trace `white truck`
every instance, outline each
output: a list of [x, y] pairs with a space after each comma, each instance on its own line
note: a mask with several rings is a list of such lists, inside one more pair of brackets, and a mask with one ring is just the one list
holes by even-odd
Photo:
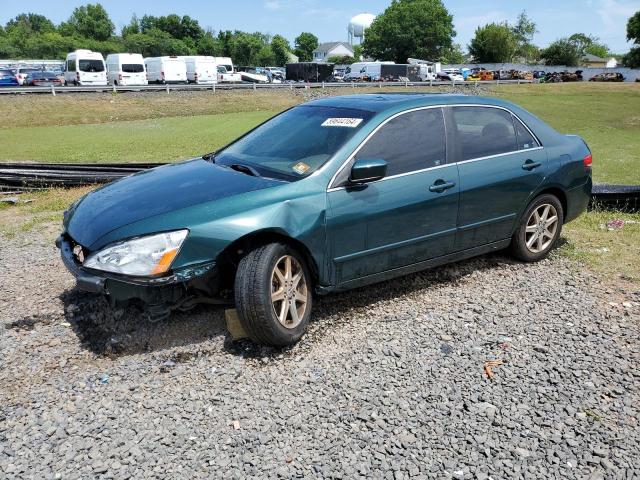
[[148, 82], [153, 83], [168, 84], [172, 83], [177, 84], [181, 83], [188, 84], [186, 64], [183, 58], [176, 56], [164, 56], [162, 57], [149, 57], [144, 60], [147, 73]]
[[424, 60], [409, 58], [408, 60], [408, 64], [415, 65], [419, 67], [419, 74], [420, 80], [424, 82], [438, 80], [438, 74], [442, 72], [442, 67], [440, 62], [431, 62]]
[[230, 57], [213, 57], [215, 62], [218, 66], [218, 83], [241, 83], [242, 79], [241, 75], [235, 71], [233, 63]]
[[144, 60], [141, 54], [121, 53], [116, 54], [111, 54], [107, 56], [106, 61], [108, 82], [112, 85], [129, 86], [142, 86], [148, 84]]
[[218, 66], [213, 56], [183, 56], [186, 66], [188, 83], [201, 84], [213, 84], [218, 82]]
[[105, 61], [101, 53], [88, 50], [77, 50], [68, 54], [66, 58], [64, 76], [65, 85], [73, 85], [80, 86], [85, 85], [104, 86], [108, 85]]
[[345, 70], [344, 81], [350, 82], [351, 81], [358, 81], [366, 79], [373, 81], [380, 79], [381, 75], [381, 66], [385, 64], [390, 65], [396, 64], [395, 62], [389, 61], [385, 61], [381, 62], [358, 62], [354, 63]]

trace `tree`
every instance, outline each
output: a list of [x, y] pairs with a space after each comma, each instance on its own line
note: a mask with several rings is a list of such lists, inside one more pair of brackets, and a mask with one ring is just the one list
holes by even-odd
[[526, 62], [534, 61], [539, 58], [539, 50], [533, 43], [533, 38], [537, 31], [536, 23], [531, 20], [526, 13], [526, 11], [522, 11], [519, 15], [516, 24], [511, 28], [516, 41], [516, 47], [515, 56], [523, 58]]
[[399, 63], [406, 63], [409, 57], [428, 59], [434, 59], [441, 58], [452, 46], [452, 39], [455, 35], [453, 24], [453, 18], [440, 0], [393, 0], [391, 4], [381, 15], [376, 18], [371, 26], [367, 31], [363, 45], [366, 56], [381, 60], [393, 60]]
[[356, 45], [353, 47], [354, 53], [354, 61], [358, 62], [362, 60], [363, 58], [363, 46], [361, 45]]
[[27, 34], [52, 32], [55, 31], [55, 27], [52, 21], [42, 15], [32, 13], [20, 14], [6, 24], [6, 32], [9, 34], [19, 30]]
[[584, 57], [585, 54], [591, 54], [602, 58], [609, 55], [609, 48], [604, 44], [599, 42], [599, 38], [594, 36], [581, 33], [577, 33], [570, 36], [569, 40], [573, 42], [577, 47], [581, 57]]
[[318, 38], [311, 33], [303, 32], [295, 40], [295, 47], [294, 54], [299, 57], [299, 62], [307, 62], [312, 61], [313, 57], [313, 51], [318, 47], [319, 43]]
[[281, 66], [285, 65], [288, 61], [289, 57], [289, 53], [291, 49], [289, 42], [281, 35], [275, 35], [271, 41], [271, 47], [274, 57], [274, 66]]
[[96, 4], [89, 4], [75, 8], [71, 16], [68, 21], [60, 25], [60, 32], [64, 35], [71, 36], [78, 35], [100, 41], [108, 40], [115, 33], [115, 27], [108, 14], [101, 4]]
[[627, 24], [627, 41], [633, 41], [635, 45], [624, 58], [624, 63], [627, 67], [634, 68], [640, 68], [640, 11], [638, 11], [630, 18]]
[[582, 58], [582, 55], [576, 43], [567, 38], [561, 38], [551, 44], [541, 52], [541, 57], [545, 60], [547, 65], [554, 65], [577, 66], [579, 65]]
[[333, 63], [337, 65], [350, 65], [360, 60], [355, 57], [353, 57], [346, 55], [344, 56], [332, 56], [327, 58], [326, 61], [329, 63]]
[[222, 56], [222, 47], [219, 41], [215, 36], [213, 31], [207, 30], [201, 39], [197, 42], [197, 52], [199, 55], [216, 56]]
[[627, 41], [633, 41], [635, 45], [640, 45], [640, 11], [638, 11], [630, 18], [627, 24]]
[[181, 17], [175, 14], [157, 17], [156, 16], [144, 15], [140, 21], [140, 29], [143, 34], [152, 29], [157, 29], [167, 33], [176, 39], [184, 40], [188, 38], [197, 41], [204, 35], [204, 31], [200, 26], [198, 21], [188, 16]]
[[127, 25], [122, 28], [121, 35], [124, 39], [129, 35], [134, 34], [141, 33], [141, 29], [140, 22], [137, 16], [134, 14], [131, 19], [128, 25]]
[[516, 36], [510, 26], [506, 22], [500, 24], [496, 23], [492, 23], [476, 29], [475, 35], [468, 47], [470, 53], [476, 62], [483, 63], [504, 63], [512, 61], [518, 47], [518, 42]]
[[449, 50], [444, 53], [440, 60], [442, 63], [449, 64], [461, 64], [465, 62], [465, 57], [464, 53], [460, 44], [454, 44]]
[[124, 49], [127, 51], [140, 53], [146, 57], [151, 57], [167, 55], [188, 55], [197, 53], [187, 45], [182, 40], [176, 39], [166, 32], [158, 29], [152, 28], [143, 33], [136, 33], [128, 35], [124, 40]]

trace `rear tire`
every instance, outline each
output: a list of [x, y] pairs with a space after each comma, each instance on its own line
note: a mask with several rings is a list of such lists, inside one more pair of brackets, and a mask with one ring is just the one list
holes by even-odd
[[564, 220], [564, 211], [561, 203], [555, 195], [545, 194], [536, 198], [525, 211], [513, 236], [510, 248], [512, 255], [517, 259], [524, 262], [537, 262], [547, 257], [554, 247], [561, 233]]
[[298, 252], [286, 244], [273, 243], [255, 249], [242, 258], [237, 269], [235, 284], [235, 301], [240, 320], [250, 339], [257, 343], [278, 347], [282, 347], [295, 344], [305, 332], [311, 315], [312, 303], [311, 275], [304, 259]]

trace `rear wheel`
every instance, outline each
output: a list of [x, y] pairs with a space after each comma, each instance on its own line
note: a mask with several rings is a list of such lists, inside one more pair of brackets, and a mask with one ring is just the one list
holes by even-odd
[[555, 245], [560, 236], [564, 220], [564, 214], [562, 206], [558, 198], [550, 194], [545, 194], [535, 199], [526, 210], [513, 237], [511, 245], [511, 252], [517, 259], [527, 262], [534, 262], [539, 261], [547, 257]]
[[294, 344], [300, 339], [306, 330], [310, 318], [312, 306], [311, 279], [305, 260], [296, 250], [285, 244], [273, 243], [258, 248], [250, 252], [240, 261], [236, 275], [235, 286], [235, 302], [240, 319], [249, 337], [257, 343], [280, 347]]

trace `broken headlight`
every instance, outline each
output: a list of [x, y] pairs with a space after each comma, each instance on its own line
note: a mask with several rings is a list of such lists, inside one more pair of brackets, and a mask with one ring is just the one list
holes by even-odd
[[171, 232], [163, 233], [137, 238], [111, 245], [89, 256], [83, 264], [85, 268], [126, 275], [147, 277], [159, 275], [167, 272], [178, 253], [188, 233], [188, 229]]

